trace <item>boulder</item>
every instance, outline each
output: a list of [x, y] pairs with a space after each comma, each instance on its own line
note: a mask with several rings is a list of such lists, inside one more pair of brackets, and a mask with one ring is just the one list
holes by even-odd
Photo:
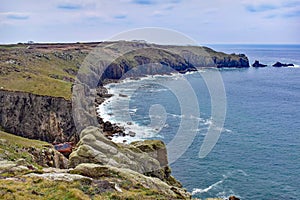
[[268, 65], [262, 64], [257, 60], [255, 60], [255, 61], [252, 65], [252, 67], [265, 67]]
[[279, 62], [277, 62], [271, 66], [276, 67], [283, 67], [294, 66], [294, 64], [290, 64], [292, 63], [288, 64]]

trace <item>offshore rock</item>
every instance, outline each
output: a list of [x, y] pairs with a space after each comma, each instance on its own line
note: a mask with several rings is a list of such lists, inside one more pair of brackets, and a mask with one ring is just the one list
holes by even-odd
[[294, 66], [294, 64], [289, 63], [291, 64], [280, 63], [282, 62], [277, 62], [271, 66], [276, 67], [283, 67]]
[[255, 61], [252, 65], [252, 67], [265, 67], [268, 65], [262, 64], [257, 60], [255, 60]]

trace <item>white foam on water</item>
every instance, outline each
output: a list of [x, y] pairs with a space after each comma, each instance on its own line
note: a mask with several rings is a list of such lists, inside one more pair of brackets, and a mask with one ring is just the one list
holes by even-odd
[[208, 187], [203, 189], [199, 188], [194, 188], [192, 192], [192, 195], [206, 193], [220, 184], [222, 184], [225, 179], [223, 179], [213, 184]]
[[249, 176], [246, 172], [240, 169], [236, 171], [240, 173], [244, 176]]
[[300, 68], [300, 65], [293, 64], [295, 65], [293, 66], [288, 66], [288, 68]]
[[[121, 112], [127, 113], [133, 115], [137, 112], [137, 108], [132, 108], [128, 109], [126, 106], [124, 107], [117, 108], [113, 105], [120, 104], [124, 103], [131, 97], [119, 97], [119, 94], [127, 95], [128, 93], [127, 88], [123, 88], [117, 89], [115, 87], [115, 83], [113, 83], [106, 85], [109, 94], [113, 94], [115, 95], [105, 100], [97, 109], [98, 115], [102, 117], [104, 122], [109, 121], [125, 128], [125, 132], [126, 136], [122, 136], [114, 135], [111, 140], [117, 143], [130, 143], [134, 141], [138, 141], [148, 139], [155, 137], [163, 137], [159, 133], [160, 129], [153, 127], [140, 125], [130, 119], [126, 120], [121, 117], [123, 116], [116, 116], [119, 114], [115, 112]], [[128, 135], [130, 131], [135, 133], [134, 137]], [[137, 81], [135, 80], [128, 80], [131, 81]], [[163, 126], [168, 126], [167, 124]]]
[[[104, 122], [109, 121], [125, 128], [125, 134], [127, 134], [131, 131], [137, 134], [133, 137], [126, 135], [125, 137], [119, 136], [115, 136], [111, 139], [115, 142], [124, 142], [126, 139], [126, 143], [129, 143], [133, 141], [140, 140], [148, 139], [156, 137], [163, 137], [159, 133], [163, 127], [168, 127], [168, 124], [162, 124], [162, 127], [157, 128], [138, 124], [132, 121], [129, 115], [133, 115], [137, 112], [137, 108], [129, 108], [125, 106], [116, 106], [117, 105], [123, 105], [122, 102], [123, 100], [125, 105], [126, 101], [128, 104], [128, 99], [132, 93], [136, 89], [131, 88], [138, 88], [134, 86], [150, 84], [147, 81], [150, 80], [150, 83], [154, 79], [153, 83], [158, 81], [162, 78], [169, 78], [173, 80], [184, 79], [184, 75], [179, 73], [175, 73], [168, 75], [150, 75], [137, 79], [127, 78], [122, 80], [118, 83], [111, 83], [106, 85], [105, 88], [107, 89], [109, 94], [113, 94], [113, 96], [107, 99], [98, 107], [97, 112]], [[200, 122], [204, 122], [205, 120], [199, 117], [179, 115], [166, 113], [166, 114], [176, 118], [197, 118]], [[164, 88], [154, 88], [149, 90], [153, 92], [159, 92], [168, 91], [168, 89]], [[122, 116], [118, 115], [123, 112], [124, 114], [128, 114], [127, 119], [122, 119]], [[189, 73], [190, 74], [198, 73], [197, 71]]]

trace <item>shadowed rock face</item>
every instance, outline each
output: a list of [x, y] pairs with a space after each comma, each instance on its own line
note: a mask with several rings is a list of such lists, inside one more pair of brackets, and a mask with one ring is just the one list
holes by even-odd
[[41, 96], [28, 93], [19, 92], [15, 92], [0, 90], [0, 126], [10, 133], [28, 138], [41, 140], [49, 142], [78, 141], [75, 134], [75, 127], [72, 119], [71, 102], [62, 98], [58, 98], [45, 96]]
[[[133, 44], [129, 42], [123, 42], [115, 43], [110, 47], [103, 48], [99, 47], [100, 52], [104, 52], [110, 50], [111, 47], [114, 51], [122, 46], [124, 55], [121, 53], [117, 54], [116, 59], [111, 62], [113, 63], [103, 62], [95, 64], [99, 69], [92, 68], [91, 70], [99, 73], [99, 72], [103, 73], [101, 76], [101, 80], [108, 79], [118, 79], [126, 77], [136, 77], [157, 74], [167, 74], [174, 72], [184, 73], [190, 71], [194, 71], [198, 68], [204, 67], [231, 68], [243, 68], [250, 67], [248, 58], [243, 54], [226, 54], [221, 52], [217, 52], [207, 47], [193, 46], [168, 46], [152, 44], [148, 44], [148, 46], [142, 46], [138, 47], [132, 46]], [[91, 80], [90, 78], [85, 80]]]

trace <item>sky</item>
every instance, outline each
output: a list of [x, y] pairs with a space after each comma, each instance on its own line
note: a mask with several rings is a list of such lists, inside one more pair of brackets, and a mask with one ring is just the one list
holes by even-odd
[[141, 29], [145, 27], [155, 27], [177, 31], [191, 38], [200, 44], [300, 44], [300, 0], [53, 0], [49, 1], [31, 0], [0, 0], [0, 43], [2, 44], [32, 41], [37, 42], [76, 42], [99, 41], [106, 40], [121, 32], [127, 31], [133, 29]]

